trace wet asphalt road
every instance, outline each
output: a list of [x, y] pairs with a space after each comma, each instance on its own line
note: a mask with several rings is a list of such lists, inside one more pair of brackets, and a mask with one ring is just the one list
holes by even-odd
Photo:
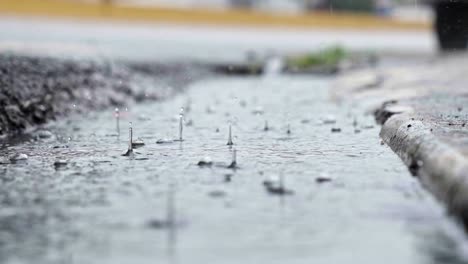
[[[337, 106], [328, 100], [329, 79], [281, 76], [260, 78], [222, 78], [194, 83], [187, 92], [165, 102], [139, 105], [122, 111], [121, 136], [117, 136], [113, 109], [84, 116], [80, 115], [52, 124], [44, 128], [53, 133], [53, 137], [1, 147], [2, 156], [23, 152], [29, 156], [27, 161], [0, 165], [0, 257], [3, 263], [309, 263], [461, 263], [466, 261], [466, 245], [462, 233], [445, 215], [443, 210], [407, 171], [403, 164], [389, 148], [379, 144], [378, 131], [371, 116], [363, 116], [364, 109], [346, 105]], [[127, 148], [127, 122], [132, 122], [135, 137], [142, 138], [147, 145], [136, 150], [134, 158], [120, 156]], [[155, 143], [159, 138], [177, 138], [179, 107], [185, 107], [184, 142], [161, 145]], [[201, 168], [196, 164], [207, 155], [214, 161], [229, 164], [234, 148], [237, 152], [238, 170], [221, 167]], [[294, 193], [287, 195], [272, 194], [266, 190], [264, 182], [277, 179], [282, 173], [286, 188]], [[234, 147], [227, 146], [227, 130], [229, 121], [232, 125]], [[53, 166], [56, 159], [68, 160], [66, 166]], [[321, 119], [336, 120], [336, 124], [325, 124]], [[332, 128], [340, 128], [342, 132], [332, 133]], [[269, 125], [269, 131], [264, 131], [265, 120]], [[319, 178], [331, 180], [320, 183]], [[289, 123], [291, 134], [286, 133]]]

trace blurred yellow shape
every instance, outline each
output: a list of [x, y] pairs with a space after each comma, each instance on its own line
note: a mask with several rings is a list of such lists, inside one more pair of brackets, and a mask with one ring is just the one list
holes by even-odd
[[276, 14], [247, 10], [232, 10], [188, 9], [157, 7], [133, 7], [84, 2], [68, 0], [0, 0], [0, 13], [5, 14], [57, 18], [74, 18], [100, 20], [135, 21], [150, 22], [169, 22], [181, 24], [226, 25], [250, 26], [279, 27], [341, 29], [366, 29], [425, 30], [430, 28], [429, 24], [417, 22], [408, 22], [362, 14], [316, 12], [307, 14]]

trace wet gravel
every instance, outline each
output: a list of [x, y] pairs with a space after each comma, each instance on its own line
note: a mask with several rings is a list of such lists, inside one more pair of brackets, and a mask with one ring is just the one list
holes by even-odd
[[64, 59], [7, 54], [1, 54], [0, 59], [0, 135], [5, 135], [21, 132], [36, 125], [44, 123], [57, 117], [66, 115], [71, 112], [101, 109], [111, 106], [119, 106], [133, 102], [141, 102], [147, 100], [156, 100], [167, 97], [182, 90], [187, 84], [208, 74], [208, 70], [200, 65], [196, 67], [189, 63], [128, 62], [107, 60], [102, 58], [94, 60], [88, 59]]
[[[119, 137], [113, 109], [74, 116], [41, 128], [52, 133], [52, 137], [41, 137], [38, 130], [18, 144], [2, 142], [1, 157], [22, 153], [29, 157], [25, 160], [0, 165], [0, 257], [3, 263], [180, 263], [347, 263], [376, 263], [381, 261], [396, 263], [462, 263], [468, 259], [465, 238], [441, 208], [410, 174], [390, 148], [381, 145], [372, 116], [362, 116], [363, 110], [349, 105], [335, 105], [328, 101], [329, 79], [284, 76], [264, 78], [221, 78], [197, 82], [186, 92], [164, 102], [136, 105], [121, 113]], [[121, 156], [127, 149], [128, 125], [132, 121], [133, 133], [145, 142], [145, 146], [134, 150], [134, 157]], [[155, 144], [161, 138], [173, 139], [178, 137], [180, 106], [185, 108], [184, 141], [164, 144]], [[234, 148], [237, 152], [237, 169], [228, 168]], [[231, 122], [234, 146], [227, 146], [229, 124]], [[212, 160], [213, 166], [196, 166], [200, 160]], [[333, 133], [332, 128], [340, 128], [340, 133]], [[282, 191], [270, 192], [272, 186]], [[67, 160], [57, 167], [55, 162]]]

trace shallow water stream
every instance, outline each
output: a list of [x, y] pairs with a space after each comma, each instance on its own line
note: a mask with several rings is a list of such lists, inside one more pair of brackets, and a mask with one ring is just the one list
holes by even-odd
[[[55, 137], [3, 147], [2, 154], [26, 153], [29, 157], [26, 161], [0, 165], [0, 258], [2, 263], [157, 263], [460, 263], [466, 254], [463, 235], [444, 214], [443, 210], [409, 173], [397, 156], [387, 147], [380, 144], [378, 129], [371, 116], [363, 116], [364, 109], [333, 104], [328, 99], [328, 79], [283, 76], [266, 78], [222, 78], [196, 83], [185, 93], [165, 102], [139, 105], [127, 110], [121, 108], [120, 137], [116, 133], [114, 110], [74, 117], [47, 126]], [[133, 158], [120, 156], [127, 150], [128, 121], [133, 123], [134, 138], [141, 138], [146, 145], [136, 150]], [[237, 152], [237, 170], [217, 166], [201, 167], [196, 165], [204, 156], [229, 165], [234, 147]], [[156, 144], [157, 139], [178, 137], [179, 111], [182, 106], [185, 111], [184, 141], [170, 144]], [[263, 182], [280, 178], [292, 194], [282, 195], [268, 192]], [[234, 146], [226, 146], [229, 122], [232, 126]], [[66, 160], [67, 164], [53, 165], [57, 159]], [[342, 131], [333, 133], [333, 127]], [[264, 129], [267, 120], [269, 130]]]

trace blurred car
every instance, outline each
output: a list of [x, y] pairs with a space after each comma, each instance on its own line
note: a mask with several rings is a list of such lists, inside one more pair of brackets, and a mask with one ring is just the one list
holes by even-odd
[[468, 47], [468, 0], [426, 0], [426, 3], [432, 4], [435, 15], [435, 19], [434, 28], [436, 32], [440, 49], [444, 51], [449, 51], [466, 50]]

